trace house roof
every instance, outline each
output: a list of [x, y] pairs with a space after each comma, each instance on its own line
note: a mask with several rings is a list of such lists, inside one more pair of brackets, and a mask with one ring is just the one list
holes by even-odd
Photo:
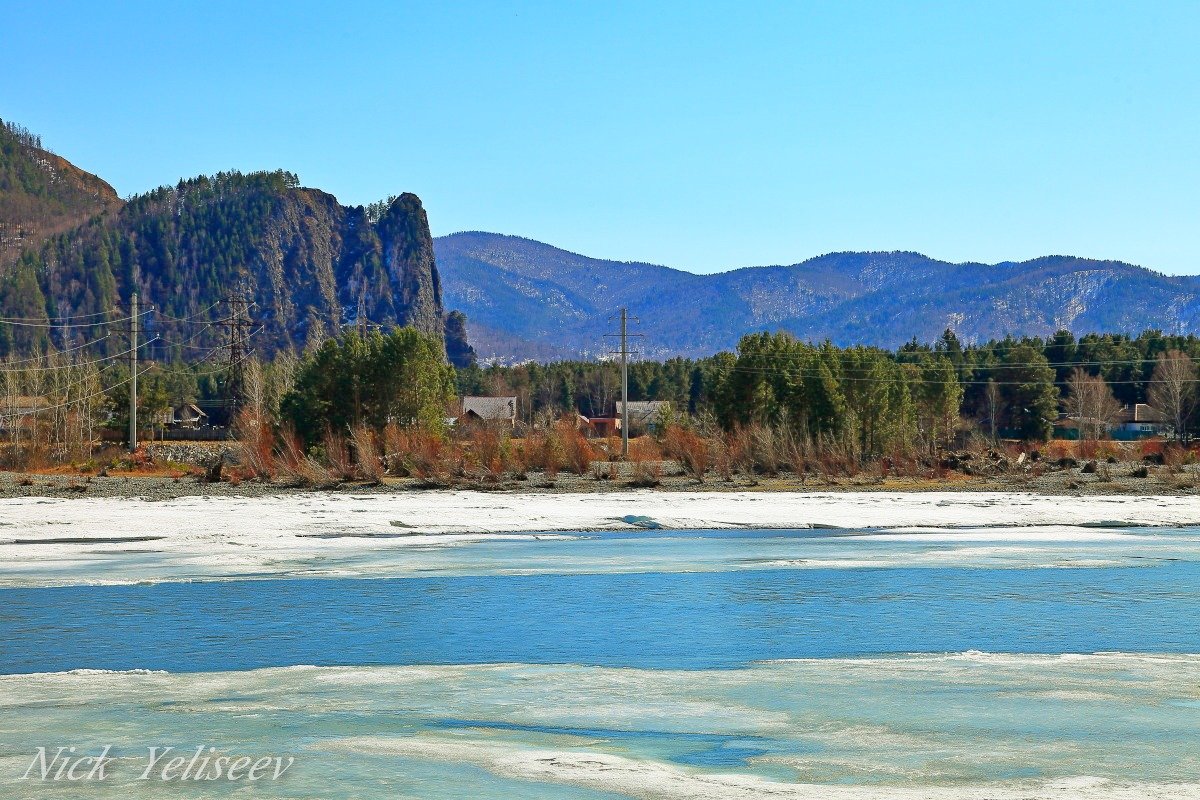
[[[651, 420], [663, 410], [670, 410], [672, 404], [668, 401], [629, 401], [628, 406], [630, 420], [643, 422]], [[616, 405], [616, 413], [618, 417], [622, 416], [622, 404], [619, 400]]]
[[196, 405], [191, 403], [187, 403], [175, 407], [174, 411], [179, 412], [189, 412], [194, 417], [207, 417], [208, 415]]
[[1169, 422], [1166, 415], [1149, 405], [1142, 403], [1138, 403], [1131, 406], [1125, 406], [1118, 415], [1119, 422], [1150, 423], [1164, 423]]
[[507, 420], [516, 418], [517, 399], [515, 396], [501, 397], [464, 396], [462, 403], [462, 411], [463, 415], [471, 413], [483, 420]]

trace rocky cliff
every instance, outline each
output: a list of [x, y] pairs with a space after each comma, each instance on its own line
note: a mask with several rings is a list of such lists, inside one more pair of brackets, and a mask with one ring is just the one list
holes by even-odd
[[[147, 333], [162, 337], [151, 349], [150, 356], [194, 358], [225, 340], [232, 301], [250, 300], [251, 347], [265, 353], [304, 345], [353, 325], [389, 327], [408, 324], [440, 338], [443, 330], [440, 286], [426, 214], [416, 194], [397, 196], [375, 220], [365, 208], [341, 206], [331, 194], [299, 186], [296, 176], [285, 172], [242, 174], [233, 172], [191, 179], [131, 199], [119, 212], [101, 216], [50, 240], [40, 251], [28, 252], [8, 274], [0, 295], [0, 313], [28, 316], [40, 308], [47, 318], [71, 317], [127, 308], [131, 292], [138, 290], [142, 303], [161, 312], [146, 318]], [[62, 346], [100, 331], [79, 328], [61, 335]]]

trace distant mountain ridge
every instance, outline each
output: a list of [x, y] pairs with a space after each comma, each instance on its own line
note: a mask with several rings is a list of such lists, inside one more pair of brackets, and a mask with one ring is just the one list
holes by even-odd
[[949, 327], [967, 342], [1014, 335], [1049, 335], [1062, 328], [1076, 332], [1136, 332], [1152, 328], [1179, 333], [1200, 333], [1200, 277], [1168, 276], [1122, 262], [1059, 256], [996, 264], [949, 263], [911, 252], [831, 253], [789, 266], [748, 267], [704, 276], [653, 264], [594, 259], [528, 239], [484, 232], [462, 232], [434, 239], [446, 305], [466, 312], [472, 343], [481, 356], [508, 359], [597, 356], [613, 347], [603, 336], [614, 328], [608, 317], [623, 305], [640, 318], [641, 348], [647, 356], [702, 355], [734, 347], [742, 334], [762, 330], [786, 330], [803, 339], [894, 347], [909, 340], [932, 341]]

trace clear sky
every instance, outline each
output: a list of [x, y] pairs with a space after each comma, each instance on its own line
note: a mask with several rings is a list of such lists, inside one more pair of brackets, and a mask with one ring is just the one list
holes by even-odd
[[46, 145], [130, 195], [192, 175], [227, 169], [285, 168], [352, 205], [411, 190], [424, 199], [435, 234], [478, 229], [522, 235], [599, 257], [649, 261], [699, 271], [794, 261], [835, 250], [915, 250], [947, 260], [1002, 261], [1059, 253], [1125, 260], [1169, 272], [1200, 273], [1200, 2], [715, 3], [711, 2], [472, 3], [22, 2], [0, 0], [0, 115], [42, 134]]

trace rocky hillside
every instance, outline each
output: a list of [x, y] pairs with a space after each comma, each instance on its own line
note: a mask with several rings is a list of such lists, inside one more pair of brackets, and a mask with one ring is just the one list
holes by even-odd
[[1012, 335], [1049, 335], [1057, 330], [1135, 332], [1152, 327], [1173, 332], [1200, 333], [1200, 278], [1170, 277], [1120, 262], [1051, 256], [1020, 263], [952, 264], [909, 252], [828, 254], [795, 265], [745, 268], [706, 276], [653, 265], [592, 259], [519, 237], [472, 232], [438, 238], [435, 244], [448, 305], [464, 310], [470, 321], [471, 340], [481, 357], [539, 358], [601, 354], [613, 345], [602, 336], [615, 328], [608, 318], [623, 305], [640, 318], [641, 350], [649, 356], [702, 355], [733, 347], [744, 333], [761, 330], [788, 330], [805, 339], [896, 346], [910, 339], [933, 341], [948, 326], [968, 342]]
[[[244, 174], [233, 172], [188, 180], [131, 199], [118, 212], [96, 217], [80, 227], [54, 237], [39, 251], [26, 251], [19, 264], [8, 271], [0, 291], [0, 308], [7, 316], [70, 317], [126, 308], [135, 288], [144, 303], [163, 312], [146, 319], [148, 332], [162, 337], [150, 355], [191, 357], [224, 340], [228, 333], [221, 323], [205, 328], [203, 323], [225, 319], [230, 313], [229, 299], [252, 299], [253, 348], [269, 352], [334, 334], [347, 324], [408, 325], [441, 337], [443, 328], [441, 291], [426, 214], [417, 195], [405, 194], [370, 210], [340, 205], [331, 194], [299, 186], [295, 175], [283, 172]], [[89, 338], [101, 330], [72, 330], [74, 338]]]
[[113, 188], [101, 179], [78, 168], [59, 156], [43, 148], [40, 138], [16, 124], [0, 121], [0, 268], [11, 266], [25, 247], [38, 247], [48, 236], [73, 228], [97, 214], [118, 209], [122, 204]]

